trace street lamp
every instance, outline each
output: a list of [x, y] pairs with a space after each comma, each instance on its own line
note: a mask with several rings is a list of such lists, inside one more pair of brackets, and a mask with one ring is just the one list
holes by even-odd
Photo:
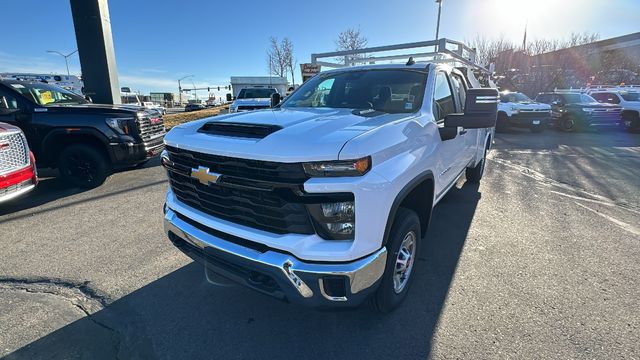
[[442, 0], [435, 0], [438, 5], [438, 15], [437, 20], [436, 35], [435, 40], [438, 40], [439, 38], [439, 34], [440, 22], [442, 6]]
[[66, 55], [60, 52], [51, 50], [47, 50], [46, 52], [48, 53], [52, 53], [57, 54], [63, 57], [65, 60], [66, 67], [68, 76], [70, 75], [68, 63], [68, 58], [72, 55], [78, 52], [78, 50], [76, 50]]
[[182, 94], [181, 81], [187, 78], [192, 77], [195, 75], [188, 75], [183, 77], [179, 79], [178, 78], [179, 92], [179, 100], [180, 106], [182, 103]]

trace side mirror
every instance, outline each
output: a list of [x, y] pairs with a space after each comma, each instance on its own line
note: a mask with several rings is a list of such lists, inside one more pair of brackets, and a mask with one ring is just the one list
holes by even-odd
[[482, 128], [489, 128], [495, 126], [497, 118], [497, 107], [499, 99], [498, 90], [491, 88], [475, 88], [467, 90], [467, 93], [464, 114], [451, 114], [446, 116], [444, 122], [444, 126], [453, 128], [462, 127], [467, 129]]
[[92, 102], [92, 98], [90, 96], [86, 95], [85, 97], [85, 101], [86, 100], [90, 102]]
[[278, 105], [281, 101], [281, 97], [279, 93], [275, 93], [271, 94], [271, 106], [272, 108]]
[[226, 96], [226, 101], [229, 102], [233, 101], [233, 98], [231, 94], [229, 93], [227, 93]]
[[552, 100], [551, 105], [555, 105], [554, 106], [560, 105], [560, 101], [554, 100], [556, 101], [553, 101]]

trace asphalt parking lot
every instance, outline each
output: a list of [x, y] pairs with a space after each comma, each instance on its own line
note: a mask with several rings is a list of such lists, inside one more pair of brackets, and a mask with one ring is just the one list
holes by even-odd
[[435, 208], [431, 229], [423, 242], [411, 292], [403, 306], [388, 316], [377, 315], [365, 307], [351, 311], [319, 312], [284, 303], [242, 288], [216, 288], [205, 282], [202, 268], [173, 248], [162, 232], [161, 208], [167, 182], [157, 160], [140, 169], [115, 174], [101, 187], [87, 192], [68, 188], [56, 177], [44, 178], [36, 191], [26, 198], [0, 208], [0, 355], [12, 359], [214, 358], [225, 359], [286, 359], [489, 358], [586, 359], [639, 358], [640, 236], [640, 135], [607, 130], [568, 134], [550, 130], [538, 135], [521, 130], [498, 135], [480, 187], [462, 182]]

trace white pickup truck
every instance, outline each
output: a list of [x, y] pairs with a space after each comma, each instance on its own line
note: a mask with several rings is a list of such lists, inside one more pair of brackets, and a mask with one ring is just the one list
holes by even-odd
[[498, 105], [498, 117], [496, 127], [496, 131], [503, 131], [511, 127], [528, 128], [535, 133], [542, 132], [547, 126], [551, 118], [551, 106], [543, 103], [537, 103], [524, 94], [519, 92], [502, 91], [500, 94], [500, 102]]
[[469, 88], [469, 82], [460, 71], [443, 64], [410, 62], [406, 65], [372, 65], [337, 69], [321, 73], [303, 84], [282, 103], [274, 96], [272, 109], [210, 118], [174, 127], [165, 137], [166, 150], [161, 157], [170, 181], [164, 208], [164, 230], [176, 247], [205, 266], [205, 274], [212, 283], [239, 283], [274, 297], [315, 307], [353, 307], [369, 299], [374, 308], [382, 312], [391, 311], [403, 301], [410, 287], [416, 257], [429, 224], [432, 209], [463, 175], [471, 182], [480, 182], [497, 115], [498, 91], [490, 88]]
[[586, 93], [601, 103], [615, 104], [622, 107], [622, 126], [628, 131], [636, 131], [640, 130], [640, 86], [636, 85], [629, 85], [627, 86], [595, 86], [587, 90]]

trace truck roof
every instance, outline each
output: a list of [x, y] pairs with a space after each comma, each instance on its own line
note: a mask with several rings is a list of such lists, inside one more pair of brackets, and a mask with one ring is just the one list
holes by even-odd
[[372, 70], [387, 69], [407, 69], [422, 70], [426, 70], [431, 63], [425, 62], [416, 63], [412, 65], [400, 64], [381, 64], [365, 65], [344, 67], [323, 71], [321, 73], [332, 73], [352, 71]]

